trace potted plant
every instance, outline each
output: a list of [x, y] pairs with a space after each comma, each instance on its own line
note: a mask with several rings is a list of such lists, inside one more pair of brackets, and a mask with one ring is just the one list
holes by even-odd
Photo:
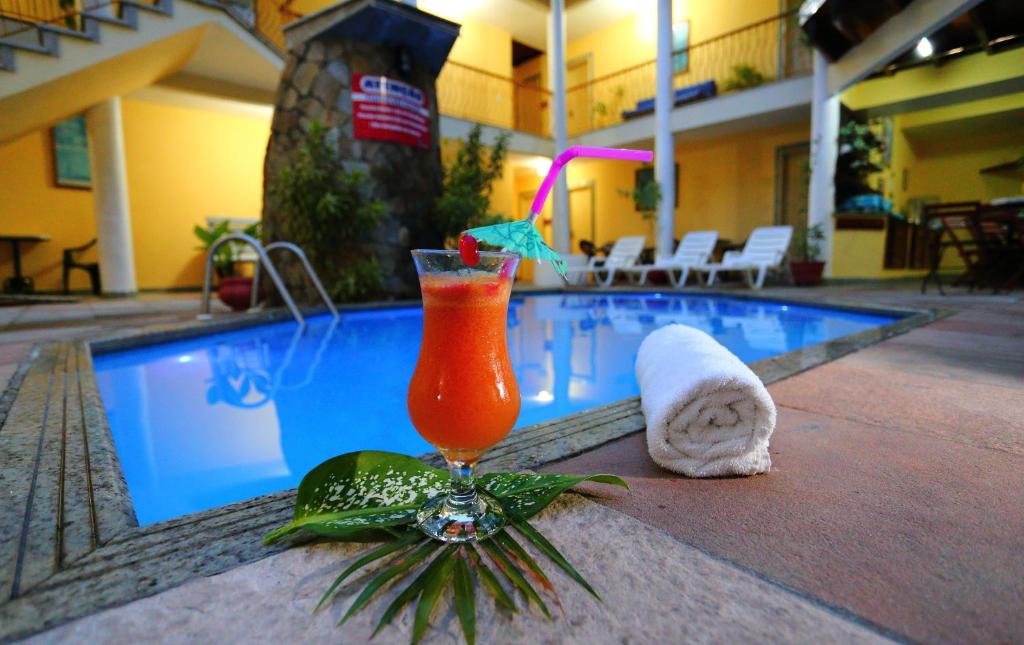
[[879, 195], [878, 191], [871, 188], [869, 180], [872, 175], [884, 169], [880, 163], [886, 148], [885, 143], [870, 123], [866, 123], [850, 118], [840, 127], [838, 137], [838, 153], [835, 177], [835, 201], [840, 207], [850, 199], [859, 195]]
[[[236, 266], [240, 258], [244, 245], [230, 240], [218, 248], [214, 254], [213, 265], [218, 278], [218, 296], [221, 301], [235, 311], [243, 310], [249, 307], [253, 282], [252, 277], [240, 275]], [[211, 229], [196, 225], [192, 231], [202, 244], [197, 250], [208, 252], [221, 237], [231, 233], [229, 221], [222, 221]], [[242, 233], [258, 239], [260, 235], [260, 224], [256, 223], [245, 228]]]
[[732, 76], [724, 82], [724, 90], [728, 92], [753, 88], [764, 84], [767, 80], [764, 75], [753, 66], [748, 64], [739, 64], [732, 67]]
[[825, 238], [821, 223], [812, 226], [800, 225], [794, 228], [792, 244], [792, 258], [790, 262], [790, 267], [795, 286], [812, 286], [820, 284], [825, 263], [820, 260], [822, 249], [822, 243]]

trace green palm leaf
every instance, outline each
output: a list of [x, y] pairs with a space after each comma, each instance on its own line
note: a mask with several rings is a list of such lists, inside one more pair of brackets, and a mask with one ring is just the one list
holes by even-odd
[[502, 572], [512, 585], [522, 591], [527, 598], [528, 602], [532, 601], [536, 603], [546, 617], [552, 619], [553, 617], [544, 602], [522, 574], [494, 540], [487, 540], [480, 543], [481, 547], [486, 551], [500, 571]]
[[321, 598], [315, 609], [319, 609], [324, 603], [342, 583], [346, 579], [353, 573], [368, 564], [425, 538], [419, 531], [410, 531], [395, 541], [387, 543], [367, 553], [343, 571], [334, 581]]
[[441, 566], [455, 548], [450, 546], [430, 563], [410, 585], [397, 596], [387, 608], [377, 624], [373, 633], [374, 636], [384, 627], [392, 621], [395, 615], [407, 604], [420, 595], [434, 570]]
[[449, 556], [455, 551], [455, 545], [450, 545], [437, 559], [442, 560], [441, 564], [431, 571], [424, 582], [423, 590], [416, 608], [411, 643], [415, 645], [423, 638], [430, 623], [430, 618], [438, 600], [452, 574], [455, 560]]
[[480, 241], [503, 248], [507, 251], [519, 254], [523, 257], [550, 262], [564, 279], [567, 265], [564, 259], [544, 242], [543, 238], [532, 222], [528, 220], [520, 220], [470, 229], [465, 232]]
[[422, 561], [433, 552], [443, 545], [437, 541], [427, 541], [409, 554], [401, 556], [391, 563], [367, 585], [353, 603], [339, 622], [340, 624], [345, 622], [370, 601], [374, 594], [390, 580], [404, 574]]
[[474, 645], [476, 633], [476, 616], [474, 583], [469, 565], [466, 560], [468, 553], [462, 557], [457, 557], [455, 561], [453, 594], [455, 608], [467, 645]]
[[534, 527], [524, 520], [516, 518], [512, 522], [517, 530], [543, 553], [560, 567], [573, 579], [596, 598], [602, 600], [593, 588], [560, 552]]
[[498, 579], [490, 569], [484, 562], [473, 545], [469, 545], [467, 549], [467, 553], [469, 560], [481, 581], [484, 587], [492, 596], [498, 605], [503, 607], [511, 612], [516, 613], [517, 609], [513, 600], [502, 586]]

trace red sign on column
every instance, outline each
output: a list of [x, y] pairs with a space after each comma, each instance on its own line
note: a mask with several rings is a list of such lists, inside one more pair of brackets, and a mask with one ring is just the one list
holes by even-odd
[[430, 145], [429, 122], [429, 105], [427, 97], [423, 91], [409, 84], [384, 76], [360, 74], [354, 74], [352, 92], [354, 136], [359, 139], [369, 139], [390, 141], [427, 149]]

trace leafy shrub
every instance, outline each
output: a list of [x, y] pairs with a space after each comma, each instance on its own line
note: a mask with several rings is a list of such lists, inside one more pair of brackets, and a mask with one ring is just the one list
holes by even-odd
[[507, 149], [507, 135], [500, 136], [488, 151], [481, 141], [481, 128], [477, 124], [470, 132], [467, 140], [461, 143], [454, 160], [445, 170], [443, 194], [434, 203], [434, 217], [437, 228], [442, 232], [449, 244], [468, 228], [493, 224], [504, 220], [502, 216], [489, 213], [493, 180], [501, 177]]
[[368, 178], [363, 172], [346, 170], [334, 145], [328, 140], [327, 130], [315, 121], [305, 133], [303, 141], [296, 150], [288, 165], [282, 168], [271, 181], [270, 196], [281, 217], [283, 237], [303, 248], [333, 298], [343, 302], [371, 297], [380, 291], [381, 279], [375, 257], [367, 249], [368, 235], [378, 223], [384, 211], [384, 203], [368, 196]]
[[766, 79], [764, 75], [751, 65], [742, 64], [733, 66], [733, 74], [724, 84], [725, 91], [736, 91], [756, 87], [765, 83]]

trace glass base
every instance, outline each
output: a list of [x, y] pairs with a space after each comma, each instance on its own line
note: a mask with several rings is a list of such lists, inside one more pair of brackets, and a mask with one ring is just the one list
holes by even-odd
[[481, 541], [500, 531], [507, 523], [499, 502], [485, 492], [477, 490], [474, 501], [468, 504], [458, 505], [451, 504], [446, 493], [433, 498], [424, 504], [417, 513], [417, 527], [429, 537], [444, 542], [460, 542]]

